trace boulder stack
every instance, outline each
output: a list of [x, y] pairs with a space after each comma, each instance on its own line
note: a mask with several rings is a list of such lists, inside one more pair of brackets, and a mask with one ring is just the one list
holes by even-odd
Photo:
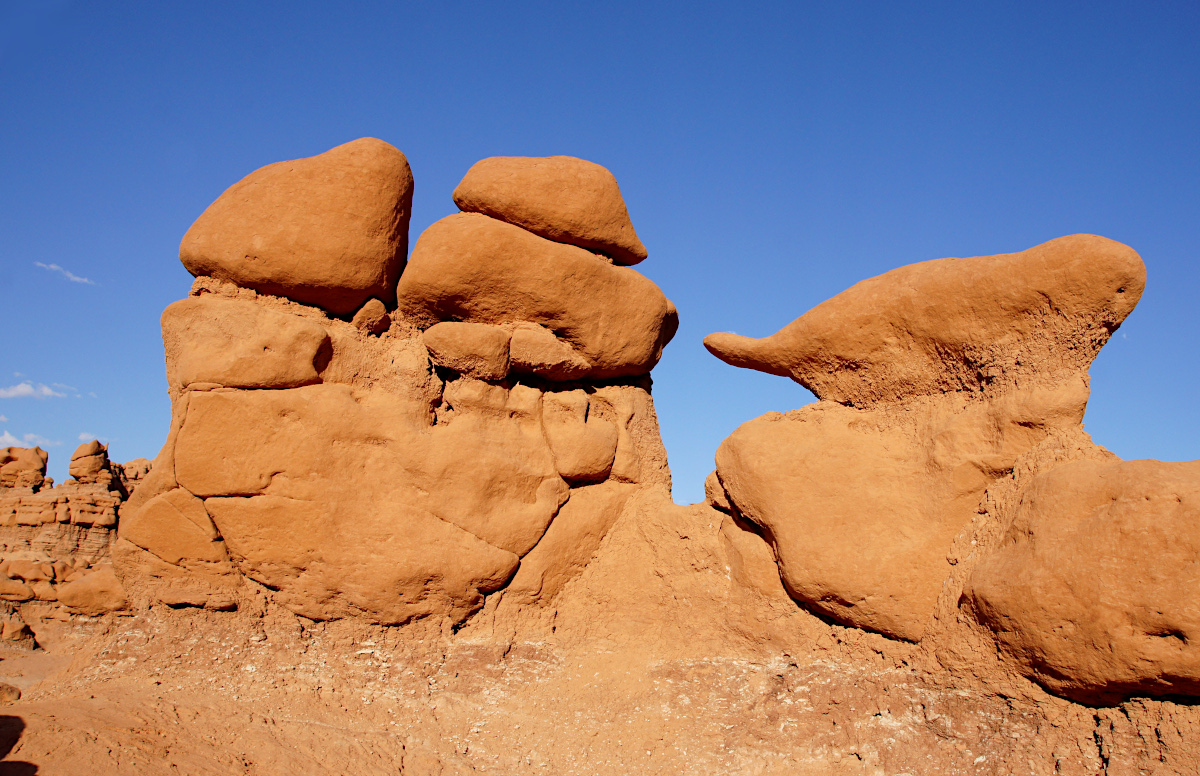
[[[455, 192], [454, 199], [464, 212], [436, 222], [420, 238], [396, 292], [398, 310], [428, 332], [430, 352], [440, 366], [498, 376], [530, 374], [552, 381], [622, 378], [644, 374], [654, 367], [678, 326], [677, 310], [653, 282], [623, 265], [643, 260], [647, 253], [634, 232], [615, 180], [603, 167], [567, 156], [542, 159], [502, 158], [484, 160], [473, 167]], [[446, 324], [474, 324], [451, 336]], [[498, 354], [507, 348], [507, 360]]]
[[[184, 265], [199, 275], [189, 298], [170, 305], [161, 318], [173, 415], [171, 434], [151, 471], [123, 510], [115, 556], [134, 601], [224, 609], [235, 607], [251, 584], [299, 615], [318, 620], [358, 617], [390, 625], [432, 616], [460, 623], [483, 604], [485, 597], [520, 579], [525, 603], [541, 604], [583, 567], [633, 489], [670, 487], [646, 378], [675, 329], [675, 310], [655, 285], [634, 270], [613, 263], [644, 257], [611, 174], [586, 161], [557, 159], [477, 164], [455, 196], [469, 211], [442, 220], [425, 231], [405, 268], [402, 256], [411, 183], [402, 155], [379, 141], [363, 139], [308, 160], [263, 168], [229, 190], [193, 227], [183, 244]], [[532, 554], [538, 579], [556, 580], [539, 595], [517, 571]], [[544, 548], [543, 539], [564, 508], [571, 524]]]

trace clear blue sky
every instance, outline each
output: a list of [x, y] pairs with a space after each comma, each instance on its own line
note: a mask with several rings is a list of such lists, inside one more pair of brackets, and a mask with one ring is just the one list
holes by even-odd
[[859, 280], [916, 260], [1017, 251], [1060, 235], [1091, 231], [1128, 243], [1144, 256], [1150, 279], [1141, 304], [1095, 364], [1087, 426], [1095, 440], [1125, 458], [1200, 459], [1200, 412], [1196, 403], [1200, 224], [1200, 3], [1192, 2], [967, 3], [214, 3], [0, 3], [0, 383], [1, 439], [41, 441], [60, 481], [81, 434], [110, 439], [113, 458], [154, 457], [166, 434], [169, 415], [157, 318], [164, 306], [186, 294], [192, 280], [176, 259], [179, 240], [189, 225], [224, 188], [264, 163], [316, 154], [358, 136], [379, 136], [406, 152], [417, 180], [412, 236], [454, 209], [449, 194], [471, 163], [486, 156], [570, 154], [599, 162], [615, 172], [650, 258], [638, 267], [676, 301], [682, 326], [655, 373], [655, 396], [680, 502], [700, 501], [716, 447], [738, 424], [762, 413], [799, 407], [813, 397], [789, 380], [730, 368], [705, 353], [700, 340], [714, 330], [764, 336]]

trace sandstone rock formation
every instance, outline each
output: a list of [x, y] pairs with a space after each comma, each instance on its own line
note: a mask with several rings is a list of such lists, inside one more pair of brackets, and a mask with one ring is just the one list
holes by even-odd
[[[411, 184], [402, 155], [376, 141], [357, 141], [310, 160], [265, 168], [229, 190], [192, 228], [181, 249], [185, 266], [199, 275], [191, 297], [169, 306], [161, 319], [173, 410], [172, 431], [150, 474], [123, 510], [114, 558], [137, 607], [154, 602], [228, 610], [256, 590], [269, 590], [276, 602], [313, 621], [352, 617], [392, 625], [430, 617], [461, 623], [513, 580], [526, 556], [534, 555], [541, 594], [522, 581], [523, 599], [553, 595], [588, 559], [626, 499], [592, 497], [590, 488], [670, 487], [645, 378], [677, 325], [674, 308], [651, 281], [592, 252], [486, 215], [468, 212], [442, 220], [423, 235], [393, 295], [341, 271], [349, 253], [393, 278], [403, 265], [379, 261], [408, 237], [335, 215], [367, 211], [377, 224], [407, 207]], [[550, 235], [615, 253], [640, 248], [611, 175], [594, 164], [572, 160], [520, 168], [516, 189], [491, 175], [486, 161], [469, 174], [458, 199]], [[264, 218], [279, 232], [262, 246], [271, 260], [256, 259], [245, 245]], [[569, 529], [536, 552], [562, 509], [571, 503]], [[383, 235], [388, 239], [367, 251], [338, 248]]]
[[1045, 383], [1059, 382], [1086, 371], [1100, 348], [1139, 301], [1145, 282], [1145, 267], [1130, 247], [1095, 235], [1074, 235], [1050, 241], [1020, 253], [963, 259], [950, 258], [909, 265], [862, 282], [813, 309], [771, 337], [760, 340], [729, 334], [712, 334], [704, 340], [710, 352], [730, 364], [790, 377], [824, 400], [860, 407], [922, 395], [1016, 387], [1036, 374]]
[[503, 324], [531, 323], [545, 327], [589, 364], [585, 375], [591, 379], [626, 377], [648, 373], [677, 328], [677, 313], [656, 285], [634, 270], [605, 263], [587, 250], [551, 241], [512, 224], [472, 212], [448, 216], [430, 227], [419, 239], [397, 289], [399, 312], [424, 328], [443, 321]]
[[[672, 303], [624, 262], [640, 257], [616, 184], [602, 167], [562, 159], [482, 161], [455, 192], [463, 212], [429, 228], [391, 297], [316, 266], [333, 255], [271, 253], [319, 278], [322, 299], [355, 299], [339, 311], [296, 287], [270, 287], [251, 280], [244, 233], [210, 226], [243, 218], [226, 202], [204, 228], [206, 252], [229, 259], [222, 273], [203, 274], [161, 318], [173, 420], [158, 458], [115, 464], [97, 440], [74, 452], [70, 481], [51, 488], [42, 450], [7, 450], [0, 468], [0, 664], [5, 745], [38, 773], [406, 773], [1069, 774], [1191, 774], [1200, 771], [1200, 667], [1195, 651], [1200, 463], [1120, 462], [1081, 429], [1091, 358], [1137, 301], [1144, 275], [1136, 253], [1100, 237], [1072, 236], [1010, 256], [928, 261], [858, 284], [764, 341], [714, 335], [708, 345], [726, 360], [790, 376], [818, 392], [817, 404], [748, 421], [721, 445], [703, 504], [674, 506], [647, 375], [678, 323]], [[241, 214], [284, 212], [294, 245], [324, 247], [362, 239], [361, 225], [343, 219], [386, 174], [325, 178], [347, 146], [236, 190]]]
[[33, 648], [37, 644], [26, 622], [46, 619], [67, 619], [77, 615], [96, 616], [126, 608], [125, 595], [112, 571], [110, 548], [115, 535], [120, 506], [150, 469], [144, 458], [121, 465], [109, 461], [106, 446], [95, 440], [80, 446], [72, 455], [69, 471], [72, 478], [56, 487], [41, 486], [48, 455], [41, 449], [9, 451], [9, 458], [25, 467], [20, 472], [36, 471], [38, 478], [17, 477], [11, 486], [0, 487], [0, 599], [7, 602], [0, 610], [0, 644]]
[[974, 614], [993, 632], [1003, 651], [1014, 659], [1025, 673], [1053, 692], [1087, 703], [1114, 703], [1129, 695], [1200, 695], [1200, 654], [1195, 640], [1200, 624], [1200, 607], [1195, 594], [1200, 584], [1200, 462], [1110, 461], [1079, 460], [1050, 469], [1025, 486], [1005, 543], [973, 570], [966, 593]]
[[193, 275], [213, 277], [264, 293], [289, 297], [340, 316], [351, 315], [372, 297], [390, 303], [407, 253], [413, 182], [405, 155], [390, 145], [374, 138], [361, 138], [311, 158], [276, 163], [257, 170], [229, 188], [195, 221], [180, 245], [180, 260]]
[[602, 252], [618, 264], [632, 265], [646, 259], [648, 252], [635, 233], [616, 180], [611, 172], [597, 164], [572, 157], [557, 156], [541, 158], [515, 157], [495, 157], [482, 160], [472, 167], [453, 193], [454, 202], [463, 212], [478, 212], [521, 227], [548, 239]]
[[41, 487], [44, 480], [48, 458], [48, 454], [39, 447], [27, 448], [7, 447], [0, 451], [0, 488], [28, 488], [35, 491]]
[[814, 391], [822, 401], [786, 415], [769, 415], [742, 425], [717, 451], [717, 477], [732, 509], [760, 527], [773, 546], [788, 591], [802, 604], [841, 622], [916, 641], [922, 637], [950, 568], [946, 554], [954, 538], [970, 523], [989, 484], [1012, 470], [1018, 458], [1055, 430], [1078, 428], [1088, 399], [1087, 368], [1102, 345], [1137, 302], [1144, 285], [1144, 267], [1132, 249], [1101, 237], [1079, 235], [1055, 240], [1022, 253], [967, 259], [945, 259], [907, 266], [859, 284], [819, 306], [766, 340], [711, 334], [705, 346], [727, 362], [789, 376]]

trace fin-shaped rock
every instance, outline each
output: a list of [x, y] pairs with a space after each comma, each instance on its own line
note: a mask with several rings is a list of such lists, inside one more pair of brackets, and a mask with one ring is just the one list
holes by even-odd
[[823, 399], [860, 407], [878, 401], [1032, 381], [1055, 382], [1059, 373], [1086, 370], [1102, 346], [1139, 301], [1145, 282], [1145, 267], [1137, 253], [1120, 242], [1083, 234], [1059, 238], [1018, 253], [972, 258], [946, 258], [909, 265], [859, 283], [809, 311], [771, 337], [756, 339], [725, 333], [709, 335], [704, 342], [709, 351], [729, 364], [790, 377]]

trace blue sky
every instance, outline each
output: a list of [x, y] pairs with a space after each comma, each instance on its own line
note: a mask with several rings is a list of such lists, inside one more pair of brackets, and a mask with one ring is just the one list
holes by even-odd
[[638, 266], [678, 304], [682, 327], [654, 374], [655, 396], [680, 502], [700, 501], [716, 447], [738, 424], [767, 411], [800, 407], [813, 397], [789, 380], [727, 367], [707, 354], [700, 342], [712, 330], [764, 336], [859, 280], [916, 260], [1017, 251], [1061, 235], [1092, 231], [1130, 244], [1146, 259], [1150, 279], [1142, 302], [1093, 366], [1093, 395], [1085, 422], [1094, 439], [1125, 458], [1200, 459], [1200, 416], [1193, 388], [1200, 370], [1200, 269], [1200, 5], [1194, 2], [1116, 3], [503, 3], [0, 3], [0, 305], [6, 322], [0, 356], [0, 444], [39, 442], [51, 452], [51, 474], [61, 480], [80, 435], [107, 438], [116, 460], [156, 455], [170, 419], [157, 318], [167, 304], [186, 295], [192, 279], [176, 259], [185, 229], [224, 188], [264, 163], [312, 155], [359, 136], [382, 137], [407, 153], [417, 182], [411, 237], [454, 209], [449, 194], [473, 161], [492, 155], [574, 155], [602, 163], [615, 173], [650, 259]]

